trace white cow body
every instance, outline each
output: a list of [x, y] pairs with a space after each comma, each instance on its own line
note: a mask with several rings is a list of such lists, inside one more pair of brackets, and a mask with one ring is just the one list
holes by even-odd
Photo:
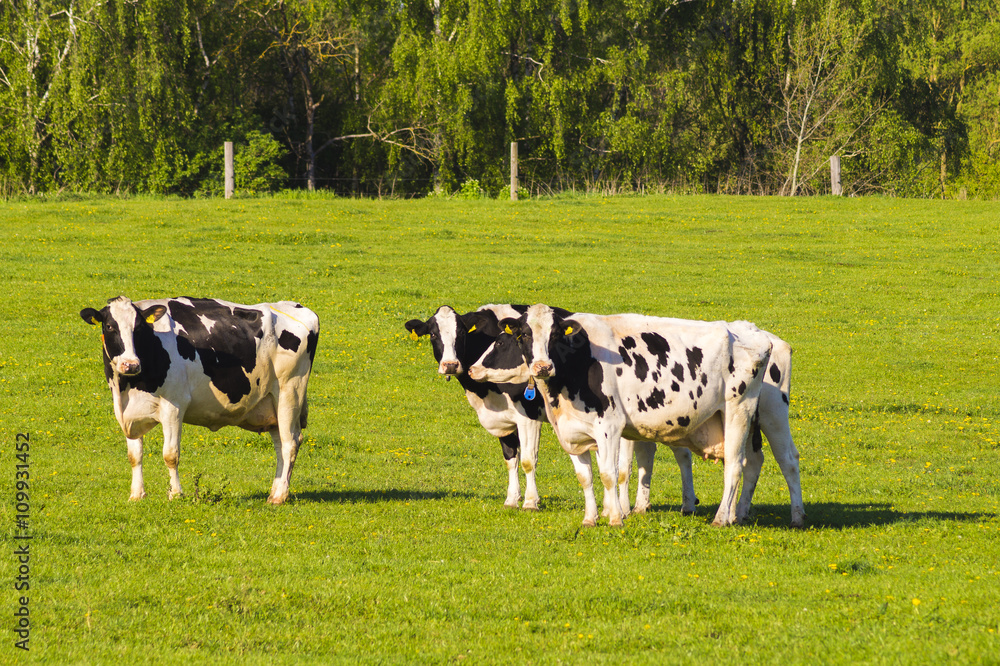
[[228, 425], [272, 434], [277, 458], [276, 471], [268, 501], [277, 505], [287, 500], [290, 476], [307, 417], [306, 390], [318, 338], [318, 319], [312, 311], [292, 301], [245, 305], [210, 299], [173, 298], [133, 302], [121, 296], [99, 311], [87, 307], [80, 314], [89, 323], [101, 323], [106, 377], [111, 388], [116, 419], [126, 437], [133, 474], [130, 500], [145, 498], [142, 468], [143, 436], [159, 423], [164, 428], [163, 456], [170, 475], [170, 498], [182, 494], [178, 470], [182, 424], [204, 426], [214, 431]]
[[[513, 326], [520, 339], [516, 345], [526, 363], [517, 369], [509, 358], [511, 343], [501, 338], [470, 370], [470, 376], [502, 382], [527, 375], [536, 379], [545, 399], [548, 416], [564, 449], [572, 456], [586, 498], [585, 525], [596, 524], [596, 508], [591, 483], [589, 450], [596, 450], [605, 496], [605, 508], [613, 525], [621, 522], [623, 501], [612, 493], [619, 476], [621, 438], [655, 440], [708, 458], [726, 461], [724, 495], [714, 522], [718, 525], [730, 524], [746, 516], [752, 491], [745, 493], [737, 510], [736, 490], [745, 460], [759, 465], [752, 481], [755, 486], [761, 456], [746, 453], [761, 393], [764, 372], [773, 346], [772, 336], [747, 323], [703, 322], [629, 315], [602, 316], [585, 314], [558, 316], [545, 305], [532, 306]], [[795, 485], [789, 483], [793, 506], [793, 524], [802, 520], [797, 467], [794, 471]]]

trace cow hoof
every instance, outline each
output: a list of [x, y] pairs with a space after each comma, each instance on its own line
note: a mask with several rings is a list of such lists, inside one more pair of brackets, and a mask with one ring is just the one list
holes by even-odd
[[283, 504], [286, 498], [282, 497], [274, 496], [272, 495], [267, 498], [267, 503], [273, 505], [279, 505]]
[[582, 524], [583, 527], [596, 527], [598, 521], [594, 518], [590, 518], [588, 519], [584, 519], [583, 523]]
[[184, 494], [180, 491], [176, 491], [176, 492], [172, 490], [168, 492], [168, 500], [172, 500], [183, 495]]
[[146, 497], [146, 493], [144, 492], [139, 493], [141, 494], [134, 494], [130, 495], [129, 500], [131, 502], [139, 501], [145, 498]]
[[636, 506], [636, 507], [632, 509], [632, 513], [639, 514], [646, 514], [649, 508], [648, 506]]
[[792, 521], [792, 522], [790, 526], [792, 529], [805, 529], [804, 521], [800, 520], [796, 521]]
[[540, 510], [537, 503], [533, 503], [525, 502], [521, 508], [526, 511], [538, 512]]
[[610, 526], [615, 527], [621, 527], [624, 525], [624, 521], [622, 517], [617, 517], [619, 518], [614, 518], [610, 519]]
[[517, 500], [509, 501], [509, 500], [504, 503], [503, 507], [510, 509], [517, 509], [519, 505]]
[[683, 509], [682, 507], [681, 514], [683, 516], [690, 516], [695, 514], [695, 510], [693, 509]]

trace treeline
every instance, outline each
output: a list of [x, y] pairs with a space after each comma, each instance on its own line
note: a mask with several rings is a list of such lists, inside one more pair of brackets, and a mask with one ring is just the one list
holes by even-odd
[[462, 191], [497, 195], [507, 186], [509, 142], [518, 141], [520, 182], [531, 193], [575, 189], [610, 191], [693, 191], [791, 195], [829, 192], [829, 157], [841, 156], [845, 192], [931, 197], [1000, 197], [1000, 11], [998, 1], [955, 0], [346, 0], [3, 0], [0, 4], [0, 195], [57, 191], [210, 194], [221, 192], [223, 141], [235, 141], [237, 189], [326, 188], [344, 193], [401, 195]]

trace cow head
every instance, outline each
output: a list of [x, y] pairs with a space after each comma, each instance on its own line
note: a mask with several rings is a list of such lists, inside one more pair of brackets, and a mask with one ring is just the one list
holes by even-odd
[[586, 335], [568, 311], [539, 304], [530, 307], [519, 319], [506, 319], [499, 322], [500, 333], [494, 344], [479, 360], [469, 372], [470, 376], [478, 381], [507, 382], [526, 382], [530, 378], [546, 379], [555, 376], [557, 361], [566, 360], [568, 351], [577, 350], [586, 340]]
[[466, 324], [462, 316], [449, 306], [442, 306], [425, 322], [416, 319], [406, 322], [405, 326], [414, 340], [425, 335], [430, 336], [433, 354], [439, 365], [438, 370], [439, 374], [448, 376], [462, 374], [465, 370], [461, 359], [465, 356], [466, 337], [473, 325]]
[[156, 305], [141, 311], [128, 297], [121, 296], [108, 301], [108, 305], [100, 310], [85, 307], [80, 313], [82, 319], [90, 325], [101, 324], [105, 360], [110, 366], [112, 373], [127, 376], [134, 376], [142, 373], [142, 366], [136, 350], [136, 335], [149, 335], [152, 330], [151, 324], [162, 317], [166, 310], [165, 305]]
[[530, 377], [524, 354], [519, 341], [521, 326], [520, 319], [503, 319], [498, 324], [499, 332], [493, 343], [467, 372], [474, 381], [500, 383], [526, 383]]

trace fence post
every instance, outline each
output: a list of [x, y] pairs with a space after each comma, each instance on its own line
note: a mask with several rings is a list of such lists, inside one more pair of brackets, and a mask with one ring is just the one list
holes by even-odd
[[234, 158], [233, 143], [229, 141], [224, 142], [225, 165], [224, 169], [225, 185], [225, 199], [232, 199], [234, 188]]
[[841, 170], [840, 157], [836, 155], [830, 157], [831, 179], [831, 191], [833, 195], [839, 196], [843, 195], [841, 177]]
[[516, 141], [510, 143], [510, 160], [511, 164], [510, 171], [510, 195], [512, 201], [518, 201], [518, 196], [517, 192], [518, 186], [518, 145]]

